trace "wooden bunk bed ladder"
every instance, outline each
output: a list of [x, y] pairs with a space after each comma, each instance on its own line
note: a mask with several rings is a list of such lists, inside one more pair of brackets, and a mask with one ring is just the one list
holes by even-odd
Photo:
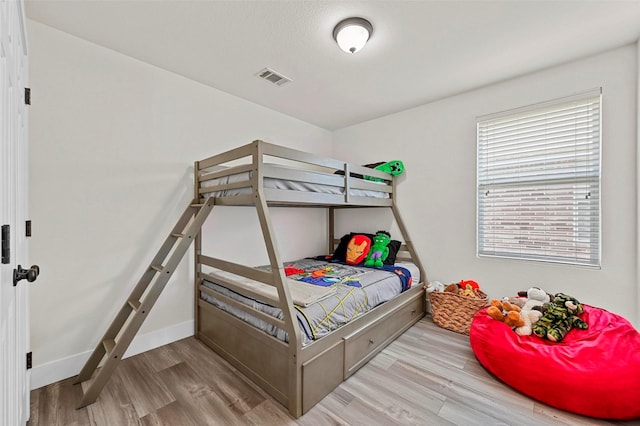
[[86, 389], [78, 408], [91, 404], [96, 401], [101, 391], [108, 381], [163, 290], [209, 215], [214, 204], [214, 198], [209, 198], [199, 203], [196, 199], [187, 207], [120, 310], [77, 377], [75, 383], [79, 383], [89, 380], [97, 369], [100, 362], [106, 355], [106, 360]]

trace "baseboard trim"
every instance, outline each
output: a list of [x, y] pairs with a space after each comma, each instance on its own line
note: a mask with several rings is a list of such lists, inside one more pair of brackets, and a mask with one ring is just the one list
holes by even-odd
[[[31, 371], [30, 389], [33, 390], [77, 375], [91, 355], [92, 351], [85, 352], [33, 367]], [[194, 321], [190, 320], [182, 323], [144, 334], [135, 337], [125, 354], [124, 358], [138, 354], [170, 343], [194, 335]]]

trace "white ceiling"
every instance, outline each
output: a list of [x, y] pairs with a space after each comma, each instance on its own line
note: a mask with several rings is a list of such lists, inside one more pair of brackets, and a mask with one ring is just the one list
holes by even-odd
[[[143, 0], [139, 1], [93, 0], [26, 0], [27, 17], [63, 31], [272, 109], [331, 130], [337, 129], [516, 76], [636, 41], [640, 35], [640, 0], [614, 1], [561, 0], [547, 1], [505, 0], [499, 1], [402, 1], [398, 0], [352, 1], [283, 0], [242, 1]], [[342, 52], [333, 41], [332, 30], [336, 23], [349, 16], [364, 17], [372, 22], [375, 32], [363, 50], [353, 55]], [[255, 73], [267, 66], [291, 78], [293, 82], [279, 87], [257, 78]]]

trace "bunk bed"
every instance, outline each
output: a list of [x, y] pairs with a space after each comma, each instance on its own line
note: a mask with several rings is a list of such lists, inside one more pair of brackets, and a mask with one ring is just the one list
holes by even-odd
[[[204, 231], [197, 234], [195, 240], [195, 335], [287, 408], [292, 416], [298, 417], [307, 411], [425, 314], [424, 284], [426, 276], [396, 205], [394, 176], [384, 172], [256, 140], [251, 143], [196, 162], [194, 166], [195, 198], [199, 203], [212, 202], [214, 206], [253, 206], [257, 211], [269, 262], [265, 267], [252, 267], [214, 257], [203, 252]], [[358, 312], [350, 320], [331, 325], [325, 332], [311, 333], [302, 326], [306, 311], [330, 299], [347, 300], [328, 287], [299, 286], [288, 275], [287, 266], [323, 268], [323, 259], [302, 259], [294, 263], [284, 263], [280, 257], [269, 213], [270, 206], [325, 207], [328, 211], [328, 253], [333, 253], [343, 240], [335, 234], [336, 210], [346, 208], [390, 208], [404, 243], [399, 244], [395, 265], [405, 267], [415, 280], [408, 286], [397, 280], [400, 291], [378, 299], [358, 289], [365, 299], [373, 299], [372, 306], [355, 308]], [[334, 286], [340, 291], [352, 291], [346, 286]], [[343, 264], [333, 262], [331, 267], [342, 268]]]

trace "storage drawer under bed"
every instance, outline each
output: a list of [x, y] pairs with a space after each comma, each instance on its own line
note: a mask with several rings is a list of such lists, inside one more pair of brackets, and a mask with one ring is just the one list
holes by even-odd
[[423, 292], [417, 292], [415, 296], [405, 302], [388, 315], [382, 317], [370, 324], [344, 337], [333, 345], [302, 365], [302, 403], [303, 413], [307, 411], [356, 371], [365, 364], [376, 354], [424, 315], [424, 308], [425, 298]]
[[[409, 297], [395, 307], [384, 304], [368, 313], [354, 321], [365, 325], [341, 332], [337, 329], [335, 339], [321, 351], [301, 364], [300, 399], [303, 414], [307, 411], [377, 354], [381, 350], [421, 318], [425, 311], [425, 301], [424, 290], [412, 292], [415, 294], [404, 294]], [[287, 348], [286, 344], [245, 323], [232, 315], [217, 308], [203, 300], [199, 300], [199, 338], [285, 406], [299, 398], [288, 393], [289, 377]]]
[[372, 358], [375, 354], [417, 321], [424, 313], [424, 306], [425, 300], [422, 293], [418, 293], [415, 297], [409, 300], [387, 316], [379, 319], [374, 323], [349, 335], [344, 337], [344, 373], [343, 378], [346, 379]]

